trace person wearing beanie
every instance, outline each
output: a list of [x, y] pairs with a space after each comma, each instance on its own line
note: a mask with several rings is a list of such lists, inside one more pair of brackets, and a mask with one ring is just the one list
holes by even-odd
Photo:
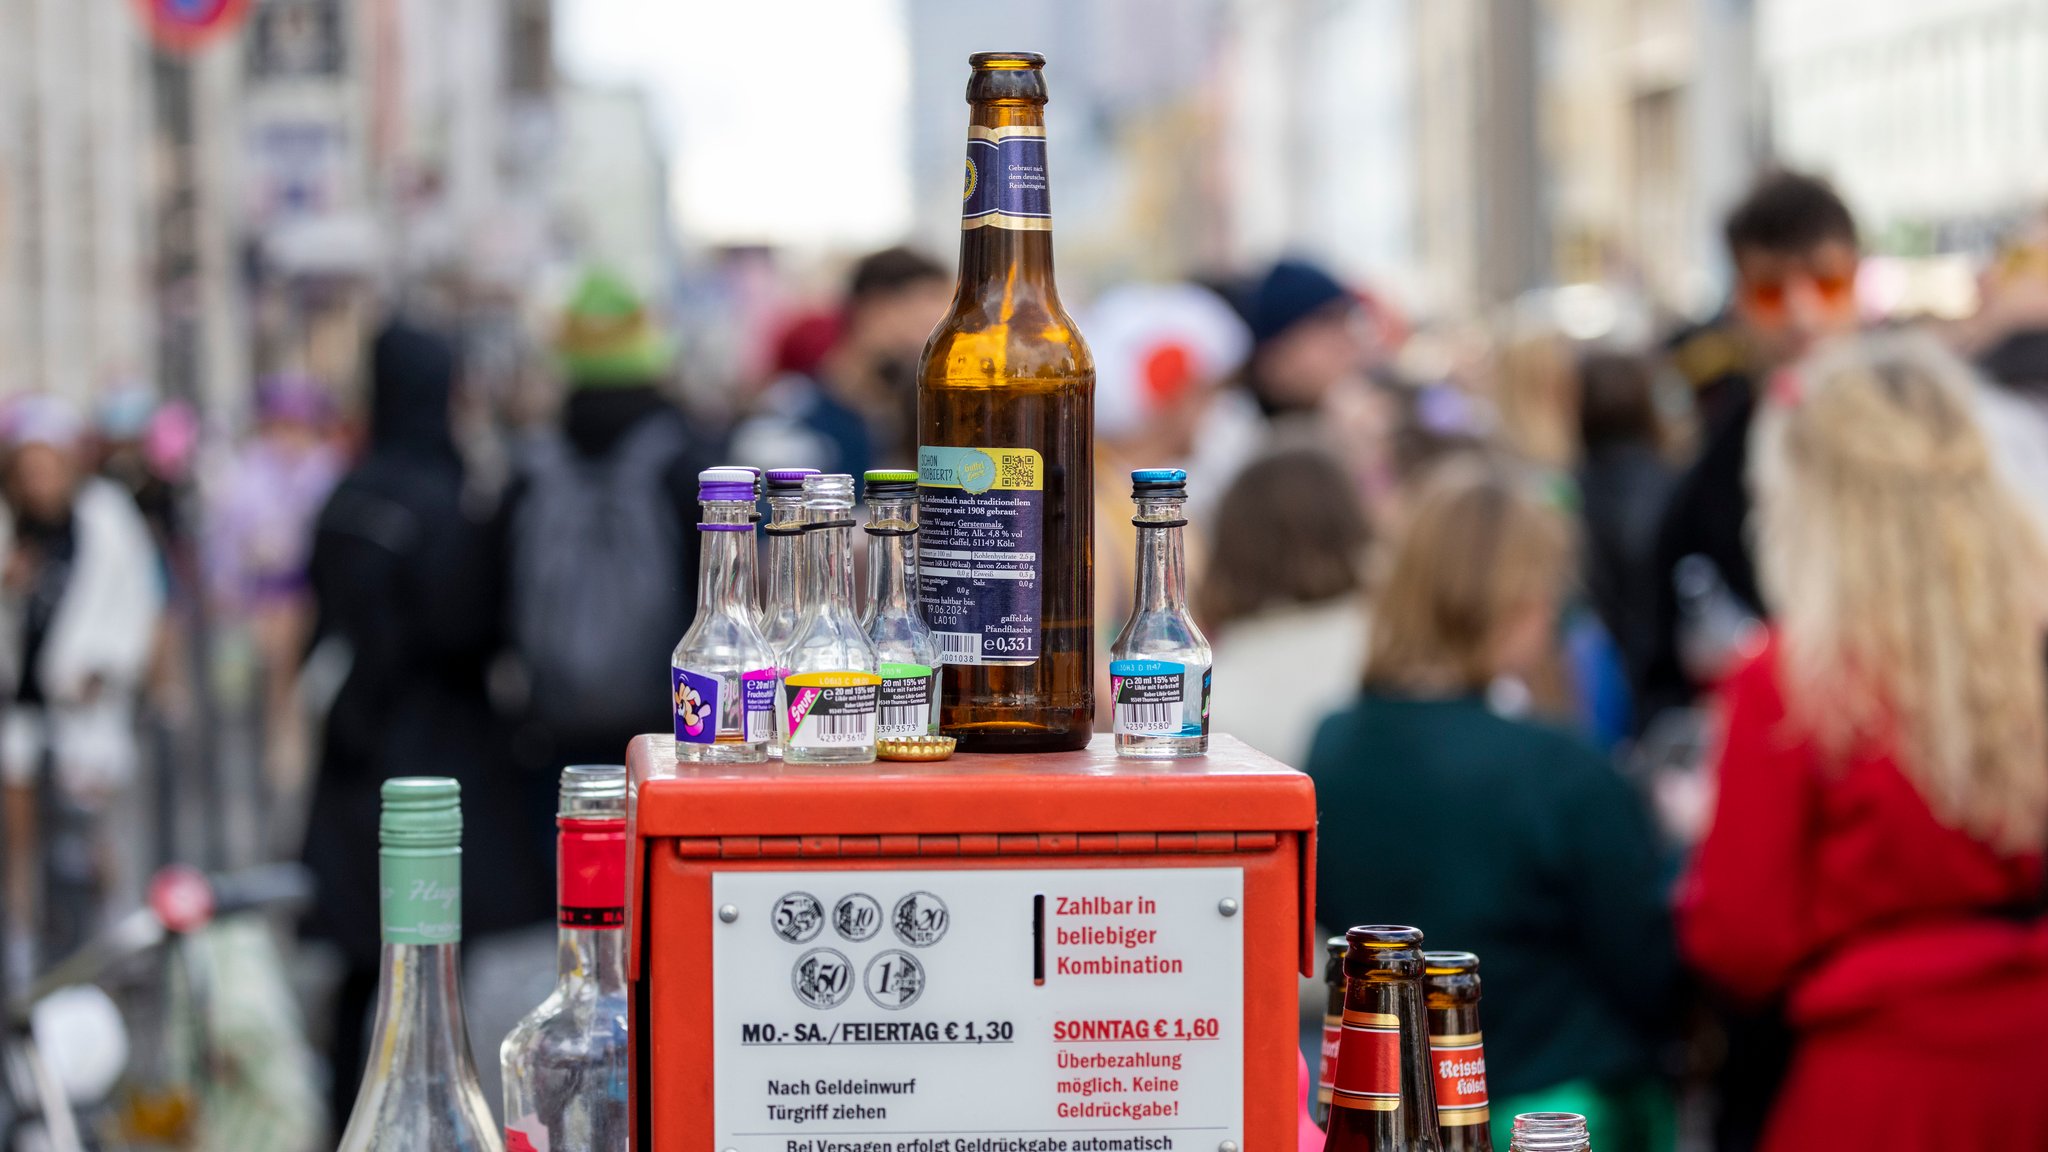
[[327, 700], [302, 854], [317, 887], [303, 930], [336, 946], [343, 968], [333, 1016], [331, 1115], [346, 1118], [367, 1060], [365, 1022], [378, 985], [378, 878], [374, 842], [381, 784], [388, 778], [429, 773], [461, 780], [467, 820], [477, 831], [464, 854], [466, 929], [473, 939], [545, 919], [550, 900], [549, 807], [540, 790], [527, 791], [488, 686], [488, 670], [503, 646], [503, 574], [492, 523], [467, 500], [468, 476], [453, 435], [451, 409], [460, 372], [456, 348], [443, 334], [395, 319], [382, 328], [371, 345], [369, 428], [364, 456], [341, 480], [317, 519], [308, 573], [318, 612], [305, 677]]
[[[1132, 578], [1138, 560], [1137, 529], [1130, 524], [1130, 474], [1133, 469], [1184, 465], [1194, 452], [1196, 433], [1220, 385], [1239, 368], [1250, 344], [1245, 325], [1226, 302], [1209, 289], [1189, 283], [1121, 285], [1104, 292], [1080, 319], [1096, 363], [1095, 418], [1096, 621], [1098, 626], [1097, 701], [1110, 701], [1107, 650], [1131, 608]], [[1190, 473], [1190, 494], [1206, 492], [1209, 481], [1200, 472]]]
[[894, 246], [865, 256], [852, 267], [842, 306], [835, 311], [802, 315], [787, 323], [778, 341], [774, 375], [755, 403], [755, 414], [734, 433], [734, 458], [761, 467], [804, 466], [859, 476], [871, 466], [911, 462], [917, 447], [915, 432], [917, 373], [924, 345], [944, 314], [954, 286], [947, 270], [921, 252]]
[[567, 391], [558, 429], [544, 432], [521, 448], [501, 512], [510, 584], [507, 608], [512, 644], [523, 665], [529, 689], [519, 748], [543, 783], [560, 764], [617, 762], [632, 736], [669, 728], [668, 694], [643, 670], [665, 666], [670, 648], [688, 624], [695, 600], [698, 562], [696, 473], [715, 464], [720, 444], [692, 423], [667, 395], [677, 354], [651, 303], [610, 270], [595, 269], [583, 276], [559, 317], [553, 351]]
[[1202, 515], [1251, 459], [1280, 447], [1305, 445], [1320, 447], [1340, 459], [1370, 507], [1378, 508], [1385, 490], [1392, 488], [1389, 440], [1393, 419], [1389, 403], [1371, 376], [1379, 351], [1371, 312], [1361, 296], [1317, 263], [1292, 257], [1280, 260], [1236, 297], [1253, 343], [1236, 389], [1227, 390], [1206, 418], [1194, 464], [1209, 480], [1208, 498], [1192, 493], [1191, 510]]

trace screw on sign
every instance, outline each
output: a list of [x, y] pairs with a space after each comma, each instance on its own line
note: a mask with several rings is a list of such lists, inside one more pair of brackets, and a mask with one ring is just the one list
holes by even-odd
[[156, 44], [166, 51], [182, 53], [195, 52], [238, 28], [247, 14], [250, 0], [134, 0]]

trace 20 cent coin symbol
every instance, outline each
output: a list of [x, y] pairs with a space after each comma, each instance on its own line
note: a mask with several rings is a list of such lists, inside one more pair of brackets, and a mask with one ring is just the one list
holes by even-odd
[[895, 904], [892, 915], [892, 927], [899, 938], [912, 947], [926, 947], [942, 939], [949, 926], [949, 912], [944, 902], [929, 892], [917, 891], [903, 897]]

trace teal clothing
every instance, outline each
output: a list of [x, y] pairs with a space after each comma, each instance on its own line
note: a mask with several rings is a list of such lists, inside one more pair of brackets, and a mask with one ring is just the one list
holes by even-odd
[[1334, 933], [1367, 922], [1421, 927], [1429, 948], [1475, 952], [1481, 959], [1483, 1024], [1490, 1092], [1496, 1100], [1577, 1080], [1612, 1083], [1653, 1071], [1677, 976], [1675, 947], [1655, 841], [1640, 800], [1603, 757], [1565, 730], [1496, 715], [1477, 697], [1427, 701], [1368, 692], [1320, 726], [1306, 768], [1316, 782], [1321, 819], [1317, 882], [1317, 918]]

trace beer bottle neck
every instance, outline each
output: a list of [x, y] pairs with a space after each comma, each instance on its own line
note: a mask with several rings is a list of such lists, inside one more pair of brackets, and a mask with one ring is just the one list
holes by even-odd
[[1440, 1136], [1429, 1058], [1429, 1036], [1418, 954], [1411, 967], [1390, 965], [1361, 974], [1354, 965], [1348, 978], [1326, 1152], [1382, 1152], [1438, 1149]]
[[957, 302], [1036, 299], [1052, 309], [1058, 307], [1053, 262], [1043, 106], [1013, 99], [971, 103]]

